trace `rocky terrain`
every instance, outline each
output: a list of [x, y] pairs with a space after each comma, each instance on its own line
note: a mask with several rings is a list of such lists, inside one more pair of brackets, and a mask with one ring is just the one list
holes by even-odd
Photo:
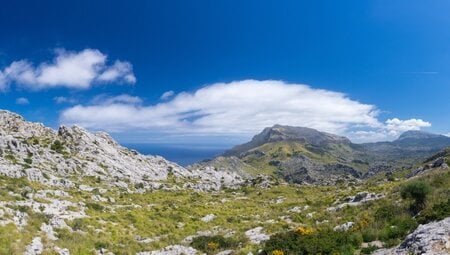
[[419, 226], [413, 233], [409, 234], [405, 240], [397, 248], [391, 249], [382, 249], [373, 254], [380, 255], [386, 255], [390, 254], [394, 255], [423, 254], [430, 254], [441, 255], [450, 254], [450, 217], [437, 222], [434, 222]]
[[[288, 128], [280, 126], [266, 130], [249, 144], [238, 147], [221, 157], [184, 168], [159, 156], [145, 156], [121, 146], [105, 133], [91, 133], [79, 127], [61, 127], [56, 131], [37, 123], [28, 122], [18, 115], [7, 111], [0, 111], [0, 254], [52, 255], [95, 254], [179, 255], [184, 254], [246, 255], [267, 254], [275, 255], [306, 254], [421, 254], [448, 254], [450, 203], [448, 198], [450, 183], [450, 148], [424, 158], [419, 157], [413, 167], [394, 172], [370, 177], [364, 174], [363, 163], [356, 161], [362, 152], [346, 138], [302, 128]], [[417, 203], [409, 186], [424, 191], [424, 203]], [[428, 134], [410, 133], [399, 139], [429, 139]], [[414, 210], [414, 206], [419, 206], [420, 211]]]
[[[337, 182], [356, 182], [370, 177], [380, 173], [390, 173], [411, 167], [450, 145], [450, 138], [442, 135], [438, 135], [417, 131], [407, 131], [396, 140], [392, 142], [386, 142], [359, 144], [355, 144], [346, 138], [308, 128], [276, 125], [270, 128], [266, 128], [249, 142], [235, 147], [224, 153], [223, 157], [233, 159], [233, 167], [235, 172], [240, 172], [274, 174], [291, 183], [335, 184]], [[203, 162], [204, 165], [214, 164], [215, 160], [208, 162]], [[221, 157], [222, 162], [226, 161]]]
[[[236, 173], [224, 171], [217, 171], [207, 168], [201, 170], [195, 169], [186, 169], [159, 156], [145, 156], [121, 146], [112, 139], [108, 134], [101, 132], [93, 134], [77, 126], [69, 127], [61, 126], [57, 132], [38, 123], [26, 122], [21, 116], [5, 111], [0, 111], [0, 174], [16, 178], [26, 176], [29, 180], [38, 182], [46, 185], [60, 187], [73, 187], [80, 183], [81, 178], [91, 177], [129, 190], [138, 186], [141, 190], [162, 189], [175, 189], [185, 187], [204, 190], [217, 189], [223, 186], [232, 187], [244, 182], [242, 177]], [[170, 185], [166, 182], [169, 177], [182, 180], [178, 184]]]

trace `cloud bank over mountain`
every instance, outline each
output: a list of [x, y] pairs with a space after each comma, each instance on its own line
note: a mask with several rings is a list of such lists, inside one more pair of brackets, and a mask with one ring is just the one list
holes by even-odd
[[94, 100], [90, 104], [73, 106], [63, 111], [60, 116], [60, 122], [66, 124], [75, 124], [92, 129], [106, 130], [112, 132], [124, 132], [135, 129], [159, 133], [179, 134], [242, 135], [249, 135], [260, 131], [265, 127], [277, 124], [296, 126], [303, 126], [333, 133], [347, 135], [356, 140], [369, 141], [395, 138], [399, 133], [408, 130], [418, 130], [424, 127], [429, 127], [431, 123], [418, 119], [401, 120], [397, 118], [389, 119], [384, 122], [378, 119], [379, 112], [376, 106], [359, 102], [342, 93], [320, 89], [316, 89], [306, 85], [289, 83], [272, 80], [244, 80], [227, 83], [219, 83], [208, 85], [193, 92], [182, 92], [170, 98], [164, 97], [160, 103], [152, 105], [145, 105], [136, 97], [125, 95]]

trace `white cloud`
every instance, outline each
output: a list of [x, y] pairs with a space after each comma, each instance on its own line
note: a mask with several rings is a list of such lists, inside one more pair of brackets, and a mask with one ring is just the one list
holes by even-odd
[[27, 60], [21, 60], [12, 62], [9, 66], [0, 71], [0, 89], [6, 87], [11, 83], [15, 83], [21, 86], [36, 90], [57, 87], [63, 87], [79, 89], [86, 89], [97, 83], [109, 83], [114, 82], [135, 84], [136, 79], [133, 73], [131, 64], [127, 62], [117, 61], [111, 66], [107, 66], [107, 56], [98, 50], [92, 49], [86, 49], [79, 52], [70, 52], [63, 49], [58, 49], [54, 60], [50, 63], [45, 62], [38, 64], [36, 68], [32, 63]]
[[128, 83], [135, 83], [136, 79], [132, 71], [132, 66], [129, 62], [116, 61], [114, 65], [108, 68], [102, 73], [99, 75], [98, 80], [103, 81], [109, 82], [112, 81], [122, 78]]
[[53, 100], [58, 104], [68, 103], [69, 104], [74, 104], [78, 102], [78, 100], [74, 98], [70, 98], [62, 96], [56, 96], [58, 97], [54, 97]]
[[17, 98], [15, 102], [17, 103], [15, 104], [21, 105], [25, 105], [29, 104], [29, 100], [27, 98], [23, 97], [18, 97], [20, 98]]
[[102, 94], [95, 97], [94, 98], [91, 102], [92, 104], [97, 105], [106, 105], [119, 104], [134, 105], [138, 105], [142, 103], [142, 99], [136, 96], [132, 96], [127, 94], [123, 94], [116, 96], [112, 96], [112, 97], [105, 94]]
[[162, 100], [166, 100], [172, 97], [175, 93], [174, 91], [170, 90], [171, 91], [167, 91], [162, 94], [160, 98]]
[[417, 119], [401, 120], [397, 118], [392, 118], [394, 119], [390, 119], [386, 120], [386, 128], [390, 131], [398, 134], [409, 130], [419, 130], [422, 128], [431, 126], [431, 123], [423, 120], [421, 119]]
[[173, 132], [193, 133], [200, 132], [213, 134], [254, 133], [265, 127], [276, 124], [280, 124], [311, 127], [330, 132], [341, 133], [353, 126], [359, 125], [377, 127], [383, 125], [376, 119], [377, 111], [373, 105], [363, 104], [350, 99], [344, 94], [326, 90], [314, 89], [308, 86], [299, 84], [288, 84], [281, 81], [265, 81], [246, 80], [228, 83], [219, 83], [207, 86], [192, 93], [180, 93], [169, 101], [149, 106], [143, 106], [121, 102], [96, 103], [88, 106], [77, 105], [64, 111], [61, 116], [61, 122], [69, 124], [78, 124], [88, 128], [111, 130], [116, 131], [139, 128], [152, 130], [159, 129], [169, 130]]
[[96, 99], [89, 105], [76, 105], [61, 112], [60, 121], [64, 124], [77, 124], [91, 129], [118, 132], [125, 132], [131, 130], [139, 130], [154, 133], [176, 135], [226, 135], [231, 136], [242, 135], [247, 137], [259, 132], [264, 128], [276, 124], [311, 127], [320, 130], [338, 134], [347, 135], [359, 141], [383, 140], [398, 132], [430, 126], [430, 123], [417, 119], [405, 120], [391, 119], [384, 123], [378, 120], [378, 110], [374, 105], [364, 104], [351, 99], [344, 94], [327, 90], [316, 89], [300, 84], [291, 84], [280, 81], [266, 80], [267, 81], [245, 80], [228, 83], [218, 83], [206, 86], [194, 92], [183, 92], [170, 99], [154, 105], [142, 105], [142, 101], [128, 95], [122, 95], [112, 98], [104, 97], [100, 100]]
[[406, 131], [413, 130], [419, 130], [423, 128], [430, 127], [432, 123], [419, 119], [415, 119], [401, 120], [397, 118], [393, 118], [385, 121], [384, 125], [378, 128], [370, 130], [362, 130], [354, 131], [350, 132], [350, 136], [356, 141], [365, 142], [371, 142], [383, 140], [392, 140], [397, 139], [399, 135]]

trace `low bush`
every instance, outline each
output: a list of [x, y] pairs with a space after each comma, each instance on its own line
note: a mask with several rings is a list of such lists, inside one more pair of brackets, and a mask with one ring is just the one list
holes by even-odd
[[418, 216], [418, 222], [422, 224], [425, 224], [432, 221], [438, 221], [450, 216], [450, 200], [449, 198], [446, 202], [442, 202], [434, 205], [431, 208], [424, 211]]
[[239, 245], [239, 241], [236, 240], [232, 238], [226, 238], [222, 236], [218, 235], [214, 235], [216, 236], [199, 236], [194, 238], [191, 244], [191, 246], [208, 254], [213, 254], [219, 250], [232, 249], [236, 249]]
[[392, 241], [393, 244], [402, 239], [413, 230], [417, 227], [417, 224], [416, 220], [408, 215], [404, 214], [405, 215], [400, 215], [396, 217], [390, 221], [385, 226], [379, 235], [379, 238], [384, 241]]
[[315, 231], [310, 234], [304, 235], [299, 234], [295, 231], [284, 232], [273, 235], [265, 244], [265, 250], [269, 255], [275, 251], [282, 251], [284, 255], [320, 254], [353, 254], [355, 250], [359, 246], [362, 241], [361, 235], [351, 232], [337, 232], [330, 229], [324, 229]]
[[368, 246], [370, 247], [363, 248], [361, 249], [361, 253], [364, 254], [370, 254], [379, 249], [378, 247], [374, 246]]
[[408, 183], [402, 187], [401, 191], [401, 195], [403, 199], [410, 198], [414, 200], [415, 201], [411, 204], [410, 209], [413, 214], [416, 214], [425, 208], [427, 195], [429, 194], [431, 190], [430, 185], [426, 182], [418, 180], [417, 181], [413, 181]]

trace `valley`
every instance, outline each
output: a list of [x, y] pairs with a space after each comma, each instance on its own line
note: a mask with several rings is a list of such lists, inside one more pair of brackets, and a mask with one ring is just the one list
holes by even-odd
[[251, 142], [235, 147], [217, 158], [196, 163], [185, 168], [158, 156], [145, 156], [121, 146], [105, 133], [91, 133], [79, 127], [62, 127], [56, 131], [37, 123], [28, 122], [15, 113], [0, 110], [0, 254], [54, 255], [85, 254], [193, 255], [198, 254], [288, 255], [303, 254], [419, 254], [425, 250], [429, 254], [448, 254], [450, 250], [450, 198], [450, 138], [421, 132], [406, 132], [396, 141], [370, 144], [354, 144], [346, 138], [311, 129], [276, 125], [255, 136]]

